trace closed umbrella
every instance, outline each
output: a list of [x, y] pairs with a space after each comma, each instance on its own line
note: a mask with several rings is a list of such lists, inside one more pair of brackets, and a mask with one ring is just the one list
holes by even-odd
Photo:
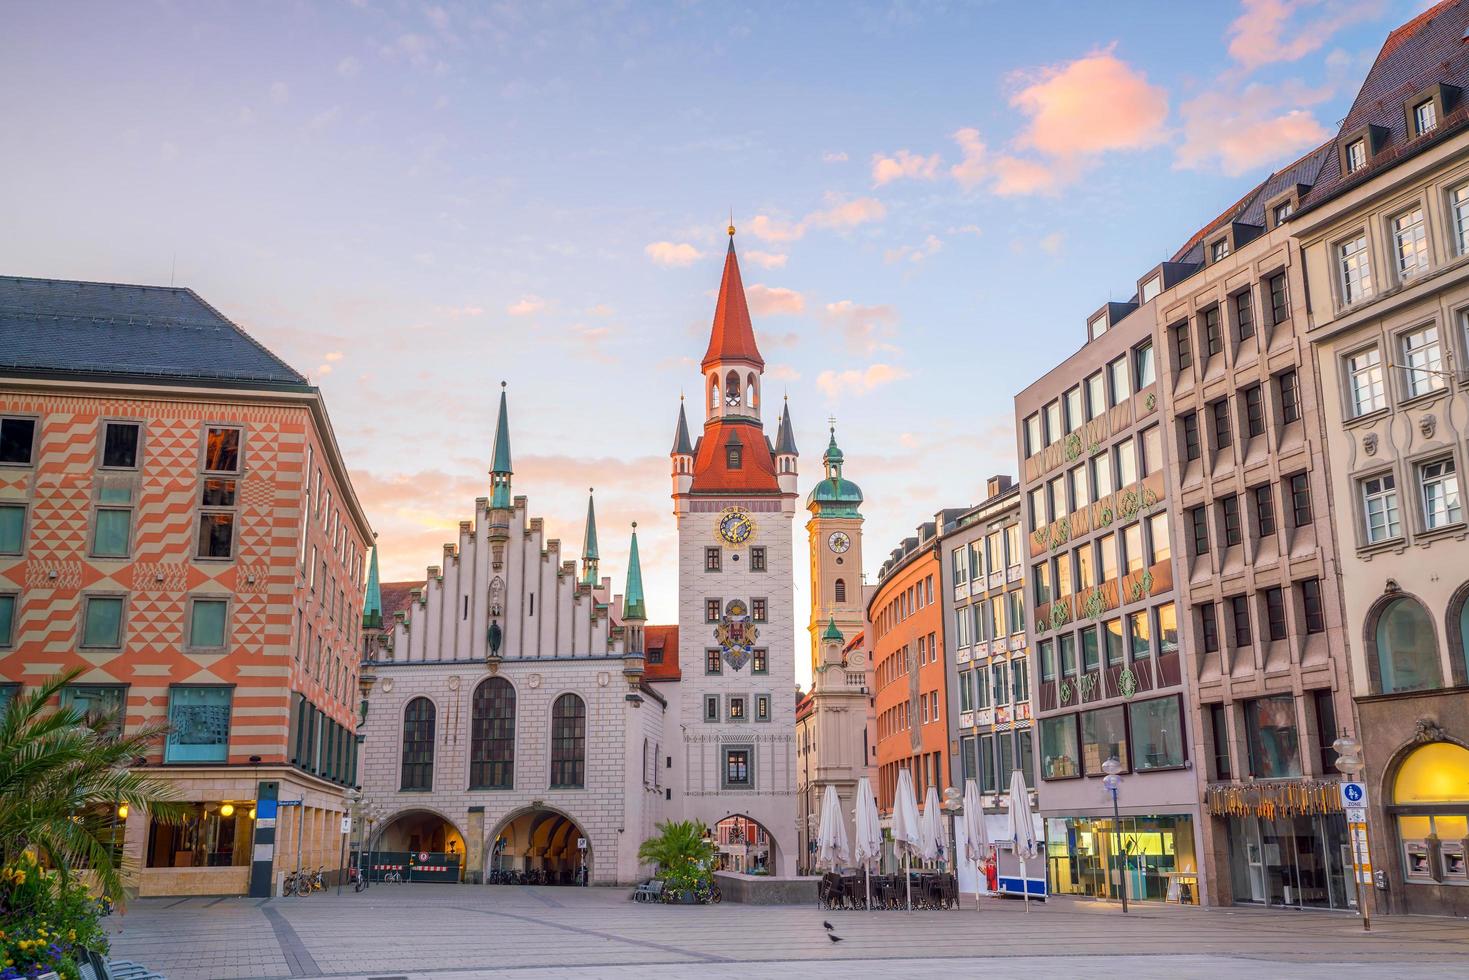
[[908, 874], [910, 857], [918, 850], [920, 840], [919, 817], [916, 797], [910, 771], [900, 768], [894, 801], [892, 821], [892, 832], [896, 850], [903, 856], [904, 862], [903, 870], [907, 892], [907, 907], [911, 913], [911, 880]]
[[1034, 819], [1029, 800], [1029, 794], [1022, 770], [1016, 769], [1012, 774], [1009, 790], [1009, 807], [1011, 822], [1011, 841], [1020, 863], [1025, 909], [1028, 913], [1028, 878], [1026, 872], [1026, 861], [1038, 856], [1038, 848], [1034, 830]]
[[989, 845], [979, 789], [974, 779], [968, 779], [966, 783], [964, 799], [964, 822], [966, 838], [966, 857], [976, 864], [976, 910], [979, 911], [980, 886], [979, 882], [982, 875], [982, 863], [985, 856], [984, 849]]
[[871, 911], [870, 880], [871, 864], [881, 857], [882, 835], [876, 801], [869, 779], [864, 776], [859, 779], [855, 793], [854, 825], [856, 838], [854, 845], [854, 860], [864, 868], [864, 881], [866, 885], [866, 907]]
[[833, 870], [850, 862], [849, 844], [836, 787], [828, 783], [823, 798], [817, 842], [818, 848], [817, 859], [818, 865]]
[[922, 860], [932, 862], [938, 858], [943, 848], [940, 836], [944, 833], [938, 795], [936, 787], [930, 785], [926, 793], [919, 827], [919, 855]]

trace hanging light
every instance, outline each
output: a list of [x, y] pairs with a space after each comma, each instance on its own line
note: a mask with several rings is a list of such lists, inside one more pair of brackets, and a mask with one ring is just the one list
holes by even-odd
[[119, 819], [126, 820], [129, 813], [129, 807], [127, 803], [123, 801], [117, 808], [117, 816]]
[[235, 811], [233, 804], [226, 802], [221, 805], [220, 810], [220, 815], [223, 817], [231, 817]]
[[256, 817], [256, 809], [253, 805], [248, 812], [249, 819], [254, 820]]

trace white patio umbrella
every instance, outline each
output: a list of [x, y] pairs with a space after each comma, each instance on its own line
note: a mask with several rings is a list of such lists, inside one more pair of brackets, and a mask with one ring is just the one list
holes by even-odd
[[911, 880], [908, 874], [910, 857], [919, 849], [920, 836], [918, 807], [911, 773], [906, 769], [899, 768], [893, 808], [892, 831], [896, 850], [904, 856], [903, 870], [907, 895], [907, 907], [911, 913]]
[[855, 829], [854, 860], [863, 867], [866, 890], [866, 908], [871, 911], [870, 878], [871, 864], [881, 857], [882, 834], [875, 796], [868, 777], [859, 778], [855, 792], [854, 825]]
[[984, 855], [984, 849], [989, 846], [980, 794], [976, 781], [970, 778], [966, 782], [964, 800], [964, 821], [966, 840], [965, 850], [967, 859], [976, 863], [976, 910], [979, 910], [981, 868]]
[[931, 862], [937, 859], [943, 847], [942, 838], [944, 830], [936, 786], [930, 785], [926, 793], [919, 828], [919, 855], [922, 860]]
[[828, 783], [823, 796], [817, 842], [817, 864], [835, 871], [840, 866], [850, 862], [850, 853], [847, 834], [836, 787]]
[[1029, 794], [1022, 770], [1016, 769], [1012, 774], [1009, 790], [1009, 807], [1011, 823], [1011, 842], [1019, 859], [1021, 870], [1022, 890], [1026, 913], [1028, 911], [1028, 878], [1026, 872], [1026, 861], [1038, 856], [1038, 848], [1034, 830], [1034, 819], [1029, 800]]

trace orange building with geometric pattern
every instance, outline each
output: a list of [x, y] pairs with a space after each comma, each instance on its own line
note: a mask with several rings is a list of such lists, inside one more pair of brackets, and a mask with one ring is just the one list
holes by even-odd
[[164, 826], [121, 806], [116, 830], [139, 870], [141, 894], [273, 894], [282, 875], [298, 866], [338, 868], [346, 789], [356, 784], [357, 652], [371, 530], [352, 489], [318, 389], [188, 290], [0, 277], [0, 701], [65, 670], [82, 671], [62, 699], [113, 715], [119, 725], [168, 722], [171, 734], [141, 764], [168, 780], [193, 807], [182, 825]]

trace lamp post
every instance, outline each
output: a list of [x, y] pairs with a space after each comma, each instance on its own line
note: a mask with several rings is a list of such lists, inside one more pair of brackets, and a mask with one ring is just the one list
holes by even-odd
[[1118, 757], [1114, 756], [1103, 762], [1102, 769], [1105, 774], [1103, 782], [1104, 787], [1111, 793], [1114, 817], [1114, 831], [1117, 841], [1116, 854], [1121, 892], [1122, 910], [1125, 914], [1129, 911], [1127, 890], [1126, 871], [1122, 859], [1122, 839], [1118, 795], [1121, 782], [1121, 773], [1123, 766]]
[[353, 789], [348, 793], [347, 826], [343, 830], [341, 837], [338, 880], [336, 890], [336, 894], [340, 897], [343, 877], [346, 871], [346, 848], [352, 824], [352, 817], [357, 806], [362, 798], [361, 790]]
[[[1364, 931], [1370, 931], [1370, 918], [1368, 892], [1362, 888], [1363, 881], [1362, 866], [1371, 864], [1368, 851], [1366, 813], [1364, 807], [1362, 824], [1348, 824], [1348, 832], [1351, 842], [1353, 873], [1357, 890], [1360, 912]], [[1355, 776], [1365, 768], [1360, 743], [1344, 731], [1333, 743], [1332, 747], [1337, 755], [1335, 766], [1344, 776], [1346, 782], [1355, 782]]]

